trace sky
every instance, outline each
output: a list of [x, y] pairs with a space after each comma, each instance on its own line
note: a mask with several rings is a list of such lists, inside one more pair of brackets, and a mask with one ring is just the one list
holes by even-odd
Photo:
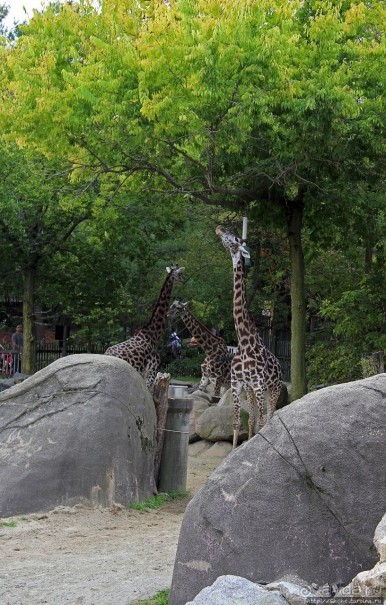
[[12, 27], [14, 20], [19, 21], [23, 21], [27, 18], [23, 8], [24, 6], [27, 12], [27, 17], [32, 16], [33, 8], [41, 9], [43, 0], [1, 0], [1, 3], [9, 6], [10, 8], [7, 18], [3, 21], [6, 27]]

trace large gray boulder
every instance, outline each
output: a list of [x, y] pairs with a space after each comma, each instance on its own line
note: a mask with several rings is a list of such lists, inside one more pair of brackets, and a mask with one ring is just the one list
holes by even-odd
[[59, 505], [73, 505], [80, 502], [108, 506], [114, 502], [125, 505], [131, 502], [143, 501], [156, 491], [153, 477], [156, 419], [153, 400], [141, 376], [127, 363], [117, 358], [103, 355], [72, 355], [56, 361], [23, 382], [0, 394], [0, 517], [51, 509]]
[[[231, 388], [225, 391], [217, 405], [205, 408], [199, 408], [199, 413], [193, 415], [194, 421], [194, 437], [190, 439], [191, 443], [196, 437], [216, 442], [225, 440], [233, 442], [233, 418], [234, 414], [233, 399]], [[248, 439], [248, 427], [249, 409], [246, 394], [243, 390], [240, 399], [241, 406], [240, 415], [240, 420], [239, 443]], [[280, 396], [278, 402], [278, 410], [288, 404], [288, 399], [287, 386], [283, 384]], [[258, 411], [256, 407], [255, 414], [255, 424], [254, 431], [256, 434], [259, 430]], [[266, 402], [269, 399], [266, 393]], [[266, 407], [264, 413], [266, 416]]]
[[[209, 407], [203, 411], [196, 421], [196, 434], [202, 439], [214, 442], [219, 441], [233, 441], [233, 405], [228, 405], [220, 406], [218, 405]], [[240, 421], [239, 442], [248, 438], [248, 419], [249, 415], [244, 409], [240, 409]]]
[[210, 587], [205, 588], [192, 600], [185, 605], [276, 605], [288, 605], [286, 599], [277, 591], [270, 592], [244, 578], [231, 575], [220, 576]]
[[198, 420], [205, 410], [209, 408], [209, 403], [207, 399], [197, 396], [193, 397], [193, 405], [192, 410], [189, 417], [189, 443], [193, 443], [200, 440], [201, 438], [197, 433], [196, 427]]
[[290, 573], [316, 584], [346, 584], [357, 573], [374, 565], [376, 558], [372, 543], [375, 528], [382, 517], [385, 507], [386, 425], [386, 374], [359, 381], [327, 388], [310, 394], [279, 411], [257, 435], [230, 454], [211, 476], [207, 483], [189, 504], [181, 527], [170, 596], [170, 605], [183, 605], [221, 575], [229, 574], [242, 576], [254, 582], [273, 582]]

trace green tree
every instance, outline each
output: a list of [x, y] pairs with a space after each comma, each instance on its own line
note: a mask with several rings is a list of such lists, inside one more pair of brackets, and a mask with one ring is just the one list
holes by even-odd
[[[311, 337], [311, 345], [308, 352], [309, 370], [311, 384], [341, 382], [357, 379], [361, 376], [361, 358], [373, 352], [386, 352], [386, 317], [384, 303], [385, 254], [385, 210], [380, 207], [384, 193], [383, 189], [376, 192], [366, 190], [362, 191], [363, 204], [359, 203], [348, 224], [341, 230], [329, 235], [329, 241], [322, 241], [314, 235], [313, 240], [313, 248], [307, 261], [308, 271], [307, 287], [309, 292], [310, 302], [309, 306], [320, 319], [320, 327]], [[358, 191], [357, 197], [360, 201], [361, 196]]]
[[107, 0], [97, 7], [87, 2], [48, 8], [42, 16], [34, 18], [24, 31], [23, 42], [3, 51], [3, 106], [0, 122], [10, 137], [70, 158], [78, 170], [95, 175], [113, 173], [125, 181], [126, 188], [182, 196], [243, 214], [246, 210], [254, 222], [286, 231], [291, 271], [292, 361], [292, 386], [294, 399], [306, 392], [305, 351], [305, 276], [302, 232], [323, 222], [332, 226], [354, 211], [356, 201], [351, 198], [353, 184], [360, 182], [375, 184], [381, 180], [385, 147], [384, 132], [385, 37], [386, 9], [383, 1], [373, 0], [365, 4], [357, 0], [252, 2], [188, 0], [168, 3], [156, 0], [143, 2]]
[[140, 193], [130, 199], [124, 195], [116, 194], [106, 207], [91, 220], [81, 224], [66, 246], [44, 265], [39, 282], [39, 299], [56, 315], [61, 314], [71, 317], [72, 323], [76, 328], [76, 338], [89, 343], [98, 343], [104, 348], [114, 343], [124, 340], [134, 333], [135, 328], [149, 320], [149, 311], [157, 300], [161, 286], [166, 276], [166, 267], [179, 261], [182, 246], [172, 236], [183, 229], [185, 215], [180, 206], [166, 209], [159, 205], [147, 203], [146, 198]]
[[[161, 164], [170, 184], [199, 197], [236, 207], [247, 206], [255, 220], [285, 220], [291, 267], [292, 353], [292, 387], [295, 398], [306, 391], [305, 356], [305, 279], [302, 239], [303, 223], [312, 216], [315, 225], [322, 220], [332, 225], [355, 207], [349, 197], [354, 182], [365, 179], [372, 181], [381, 179], [384, 154], [384, 109], [374, 65], [385, 65], [384, 4], [373, 2], [366, 7], [359, 2], [326, 2], [260, 4], [256, 7], [226, 4], [222, 13], [218, 3], [187, 2], [173, 15], [162, 7], [158, 16], [143, 34], [138, 48], [141, 53], [141, 72], [142, 111], [153, 123], [157, 143], [154, 170]], [[174, 151], [171, 164], [167, 150]]]
[[66, 172], [63, 167], [48, 162], [40, 157], [13, 147], [2, 145], [2, 161], [0, 169], [2, 185], [0, 192], [0, 229], [2, 250], [9, 258], [17, 276], [17, 280], [22, 284], [24, 345], [23, 346], [23, 371], [30, 373], [34, 371], [34, 333], [33, 329], [36, 285], [36, 277], [45, 260], [64, 248], [71, 235], [81, 223], [91, 218], [95, 208], [95, 192], [87, 188], [85, 192], [70, 184]]
[[9, 6], [5, 4], [0, 4], [0, 33], [1, 37], [6, 35], [6, 29], [3, 22], [4, 20], [8, 14], [9, 10]]

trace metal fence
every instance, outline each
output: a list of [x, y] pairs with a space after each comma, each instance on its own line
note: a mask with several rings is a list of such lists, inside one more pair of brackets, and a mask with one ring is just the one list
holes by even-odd
[[[35, 369], [37, 371], [47, 366], [54, 361], [62, 357], [73, 354], [84, 353], [102, 354], [104, 351], [99, 344], [89, 345], [69, 344], [64, 348], [58, 344], [49, 344], [35, 343]], [[279, 359], [285, 382], [290, 380], [290, 369], [291, 365], [290, 358], [290, 341], [271, 339], [268, 332], [262, 332], [262, 336], [265, 346]], [[20, 353], [14, 353], [10, 350], [0, 350], [0, 377], [8, 377], [12, 376], [17, 372], [21, 372], [22, 357]], [[236, 347], [228, 347], [234, 354]]]
[[288, 334], [283, 335], [279, 338], [274, 337], [269, 330], [263, 330], [261, 334], [265, 346], [275, 355], [279, 362], [283, 373], [283, 380], [286, 382], [290, 382], [291, 365], [291, 350], [290, 335]]
[[[102, 353], [105, 351], [98, 345], [93, 345], [87, 346], [74, 344], [68, 345], [64, 348], [56, 344], [47, 344], [35, 343], [35, 370], [37, 371], [47, 366], [54, 361], [62, 357], [73, 354], [82, 353]], [[7, 378], [22, 370], [22, 353], [15, 353], [10, 350], [1, 349], [0, 354], [0, 377]]]
[[86, 354], [84, 353], [101, 354], [105, 352], [99, 345], [89, 345], [69, 344], [64, 348], [56, 344], [35, 344], [35, 369], [37, 371], [47, 366], [54, 361], [65, 356], [75, 354]]
[[[289, 339], [289, 334], [287, 340], [280, 340], [274, 337], [267, 331], [263, 331], [261, 333], [264, 344], [277, 358], [280, 364], [281, 370], [283, 373], [283, 380], [288, 383], [291, 379], [291, 342]], [[228, 347], [228, 351], [232, 357], [236, 354], [237, 347]]]
[[8, 377], [12, 376], [17, 372], [21, 372], [21, 354], [10, 351], [12, 350], [1, 349], [0, 354], [0, 377]]

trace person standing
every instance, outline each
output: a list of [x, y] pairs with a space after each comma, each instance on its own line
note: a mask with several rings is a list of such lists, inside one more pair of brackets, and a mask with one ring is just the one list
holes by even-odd
[[170, 341], [171, 342], [172, 356], [176, 358], [180, 356], [181, 348], [181, 343], [180, 339], [175, 330], [175, 329], [172, 330]]
[[21, 354], [23, 346], [23, 342], [22, 325], [17, 325], [15, 333], [13, 333], [11, 339], [12, 343], [13, 373], [20, 372], [21, 370]]

